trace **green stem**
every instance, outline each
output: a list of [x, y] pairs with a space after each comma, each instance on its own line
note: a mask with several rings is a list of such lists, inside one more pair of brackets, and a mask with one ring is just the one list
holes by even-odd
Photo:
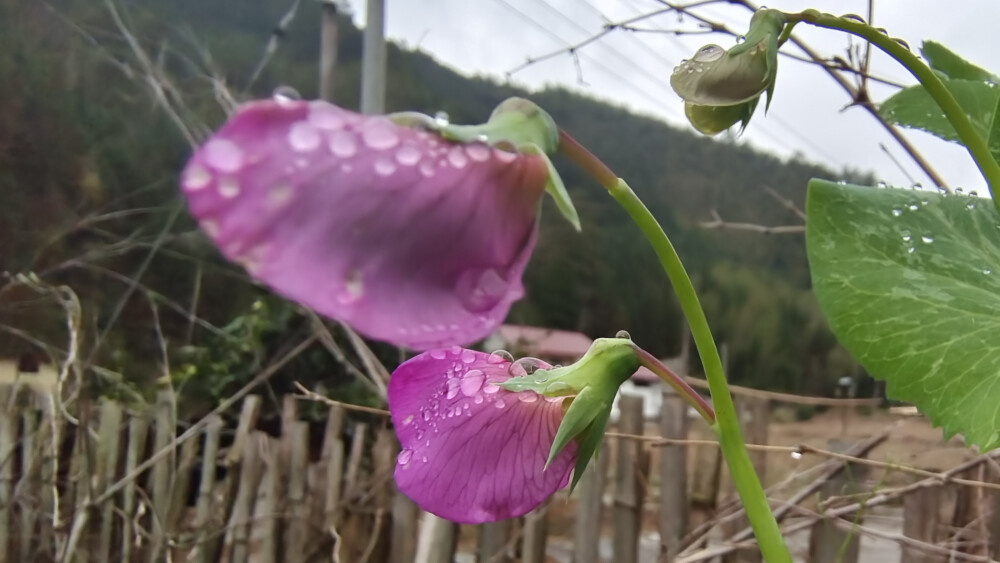
[[974, 160], [985, 178], [996, 208], [1000, 213], [1000, 202], [993, 188], [1000, 189], [1000, 164], [993, 157], [986, 139], [978, 132], [966, 113], [955, 98], [935, 72], [906, 47], [880, 30], [860, 21], [842, 18], [829, 14], [824, 14], [814, 10], [807, 10], [796, 14], [785, 14], [790, 24], [802, 22], [819, 27], [844, 31], [865, 39], [891, 56], [911, 73], [921, 84], [940, 107]]
[[611, 194], [628, 213], [653, 247], [673, 286], [689, 325], [705, 371], [715, 409], [716, 423], [713, 428], [718, 437], [721, 449], [730, 469], [731, 475], [765, 560], [770, 563], [791, 563], [791, 558], [745, 446], [736, 409], [729, 390], [721, 360], [706, 317], [698, 299], [695, 289], [674, 247], [652, 214], [624, 181], [619, 178], [615, 186], [606, 186]]
[[641, 365], [648, 369], [669, 385], [690, 405], [698, 412], [709, 425], [714, 425], [716, 421], [716, 415], [711, 405], [680, 376], [674, 372], [653, 355], [636, 345], [634, 351]]

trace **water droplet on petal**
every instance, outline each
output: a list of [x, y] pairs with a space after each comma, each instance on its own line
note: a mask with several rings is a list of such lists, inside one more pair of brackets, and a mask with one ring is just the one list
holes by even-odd
[[376, 174], [383, 177], [387, 177], [393, 174], [396, 170], [396, 165], [390, 160], [383, 158], [377, 158], [374, 164], [374, 169]]
[[485, 380], [485, 374], [481, 370], [473, 369], [466, 374], [461, 381], [460, 387], [462, 392], [465, 396], [472, 396], [477, 394], [481, 389]]
[[420, 160], [421, 156], [420, 150], [412, 145], [406, 144], [399, 148], [396, 153], [396, 159], [398, 163], [404, 166], [411, 166], [416, 164]]
[[435, 126], [439, 128], [443, 128], [449, 126], [450, 122], [448, 113], [444, 111], [437, 111], [434, 117]]
[[431, 415], [430, 411], [424, 410], [423, 413], [422, 417], [424, 421], [429, 421], [431, 417]]
[[464, 363], [469, 364], [473, 363], [476, 359], [476, 355], [474, 351], [466, 349], [461, 352], [461, 358]]
[[406, 426], [410, 425], [413, 421], [415, 417], [415, 416], [411, 414], [404, 418], [402, 422], [404, 426]]
[[290, 201], [294, 192], [292, 186], [288, 184], [279, 184], [268, 189], [268, 198], [271, 204], [275, 206], [282, 206]]
[[286, 106], [292, 105], [295, 102], [301, 100], [301, 96], [297, 90], [289, 86], [282, 85], [276, 88], [273, 92], [272, 97], [279, 105]]
[[460, 390], [460, 380], [456, 379], [452, 379], [447, 382], [447, 386], [446, 399], [454, 399], [458, 394]]
[[200, 165], [192, 165], [185, 170], [184, 176], [182, 182], [185, 189], [189, 191], [196, 191], [204, 188], [212, 181], [212, 176], [210, 172]]
[[342, 128], [346, 122], [340, 109], [323, 102], [316, 101], [311, 103], [307, 117], [307, 121], [316, 128], [330, 131]]
[[509, 284], [500, 274], [497, 270], [490, 268], [485, 269], [468, 269], [459, 276], [456, 286], [457, 296], [464, 307], [471, 312], [477, 313], [490, 310], [500, 302], [507, 294]]
[[354, 133], [344, 130], [336, 130], [331, 133], [328, 142], [330, 151], [336, 156], [342, 158], [348, 158], [354, 156], [357, 150], [357, 145]]
[[692, 60], [696, 62], [711, 62], [719, 59], [725, 54], [726, 50], [721, 46], [713, 44], [709, 44], [704, 46], [697, 51], [693, 57]]
[[288, 142], [292, 149], [301, 152], [305, 152], [314, 150], [320, 145], [321, 139], [320, 133], [318, 129], [308, 122], [303, 121], [294, 123], [289, 129], [288, 138]]
[[239, 146], [234, 142], [227, 139], [212, 139], [202, 148], [205, 161], [210, 167], [223, 172], [232, 173], [237, 171], [244, 165], [243, 153]]
[[367, 122], [363, 129], [361, 134], [363, 142], [370, 148], [376, 150], [385, 150], [395, 147], [399, 142], [399, 137], [392, 122], [383, 118], [374, 118]]
[[538, 394], [533, 391], [524, 391], [517, 394], [520, 401], [526, 403], [532, 403], [538, 401]]
[[218, 189], [221, 196], [227, 199], [232, 199], [239, 195], [240, 189], [238, 182], [232, 178], [224, 178], [219, 184]]
[[448, 152], [448, 162], [454, 167], [458, 169], [464, 168], [468, 163], [468, 158], [460, 146], [455, 146]]
[[476, 143], [466, 146], [466, 152], [471, 160], [477, 162], [484, 162], [488, 160], [491, 152], [489, 147], [483, 144]]
[[483, 386], [482, 391], [487, 394], [494, 394], [499, 391], [500, 387], [494, 383], [488, 382]]
[[518, 156], [517, 153], [501, 149], [494, 149], [494, 155], [496, 159], [500, 162], [505, 164], [510, 163], [516, 160]]
[[352, 270], [345, 278], [343, 288], [337, 293], [336, 300], [342, 304], [350, 304], [355, 302], [363, 295], [364, 287], [361, 270]]
[[408, 449], [404, 449], [398, 454], [397, 461], [400, 465], [407, 465], [410, 461], [413, 455], [413, 451]]
[[[540, 359], [531, 357], [524, 357], [513, 362], [508, 368], [508, 373], [514, 377], [520, 377], [530, 375], [541, 369], [547, 369], [549, 366]], [[548, 378], [540, 378], [537, 382], [544, 382]]]
[[615, 337], [621, 339], [631, 340], [631, 336], [630, 336], [629, 332], [628, 332], [624, 330], [621, 330], [616, 333]]
[[501, 398], [497, 398], [494, 402], [494, 406], [497, 408], [501, 409], [505, 407], [506, 405], [505, 401]]
[[505, 350], [496, 350], [490, 354], [488, 359], [488, 363], [493, 364], [512, 363], [514, 360], [513, 355], [509, 352]]
[[439, 349], [435, 349], [430, 352], [430, 356], [435, 359], [439, 359], [440, 360], [445, 358], [447, 354], [445, 350]]

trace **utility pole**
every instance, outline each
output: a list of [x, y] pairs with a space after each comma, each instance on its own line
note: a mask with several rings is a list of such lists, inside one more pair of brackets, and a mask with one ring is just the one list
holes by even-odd
[[319, 98], [328, 101], [334, 101], [335, 72], [338, 56], [338, 8], [336, 0], [321, 0], [321, 46], [319, 70]]
[[384, 32], [384, 8], [385, 0], [367, 0], [366, 25], [364, 32], [363, 41], [361, 99], [361, 112], [365, 114], [378, 114], [385, 112], [386, 56], [386, 52]]

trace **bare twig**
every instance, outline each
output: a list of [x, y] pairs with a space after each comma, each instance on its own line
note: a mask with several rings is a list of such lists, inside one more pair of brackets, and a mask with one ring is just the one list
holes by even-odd
[[724, 221], [715, 209], [711, 210], [712, 220], [699, 223], [700, 227], [708, 229], [748, 231], [766, 234], [800, 234], [805, 232], [805, 225], [770, 226], [760, 225], [752, 223], [730, 222]]

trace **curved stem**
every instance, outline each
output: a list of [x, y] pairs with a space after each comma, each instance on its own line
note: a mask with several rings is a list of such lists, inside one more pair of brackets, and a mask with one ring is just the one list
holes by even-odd
[[720, 357], [706, 317], [691, 281], [675, 249], [655, 218], [625, 182], [620, 179], [612, 186], [606, 186], [611, 194], [628, 213], [653, 247], [673, 286], [689, 325], [705, 371], [715, 409], [716, 419], [713, 429], [717, 434], [722, 452], [730, 468], [731, 475], [757, 539], [764, 559], [770, 563], [791, 563], [791, 558], [745, 446], [736, 409], [731, 396]]
[[716, 415], [711, 405], [681, 377], [661, 362], [654, 356], [636, 345], [634, 350], [641, 365], [647, 368], [669, 385], [697, 411], [709, 425], [714, 425], [716, 421]]
[[785, 14], [789, 22], [802, 22], [821, 27], [844, 31], [865, 39], [891, 56], [911, 73], [921, 84], [940, 107], [974, 160], [985, 178], [996, 208], [1000, 213], [1000, 203], [993, 188], [1000, 189], [1000, 164], [993, 157], [986, 139], [978, 132], [966, 113], [936, 73], [907, 48], [881, 31], [865, 23], [828, 14], [822, 14], [812, 9], [796, 14]]

